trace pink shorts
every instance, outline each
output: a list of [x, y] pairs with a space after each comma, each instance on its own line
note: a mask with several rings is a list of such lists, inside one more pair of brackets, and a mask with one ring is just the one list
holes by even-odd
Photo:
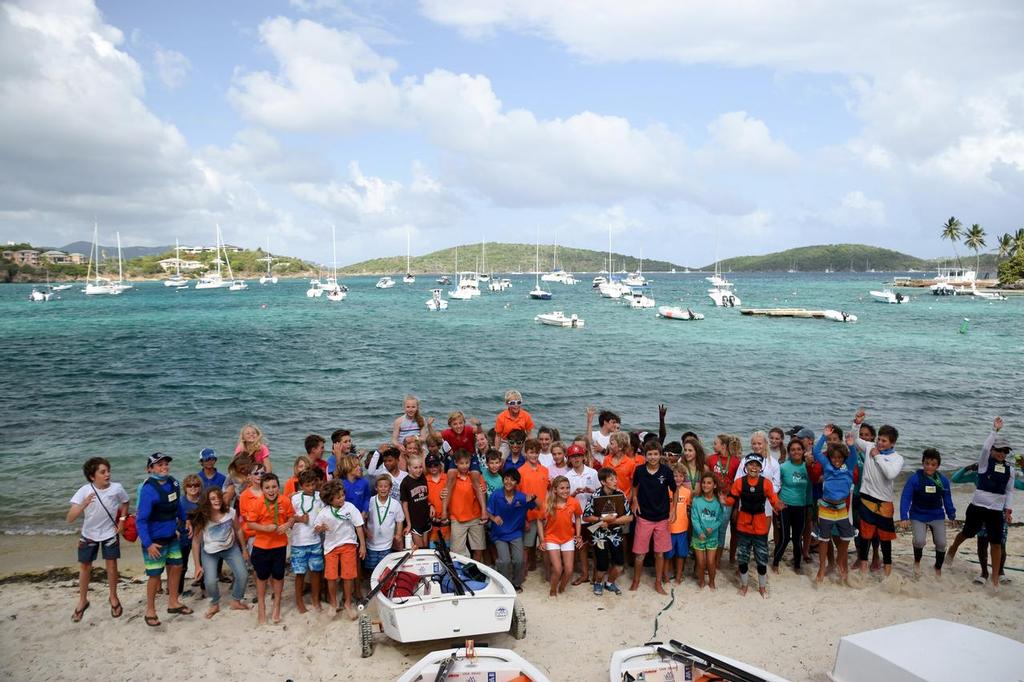
[[668, 520], [656, 521], [649, 521], [638, 517], [636, 521], [633, 548], [633, 554], [645, 554], [648, 550], [652, 536], [654, 540], [653, 547], [655, 552], [662, 553], [670, 551], [672, 547], [671, 537]]

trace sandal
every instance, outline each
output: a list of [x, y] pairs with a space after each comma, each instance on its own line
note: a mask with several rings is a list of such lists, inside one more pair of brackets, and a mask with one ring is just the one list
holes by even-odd
[[89, 608], [90, 604], [87, 600], [85, 605], [78, 609], [76, 608], [72, 616], [71, 621], [77, 623], [81, 621], [85, 611]]
[[194, 613], [192, 609], [185, 605], [180, 605], [182, 606], [167, 609], [168, 614], [190, 615]]
[[160, 626], [161, 623], [158, 617], [154, 615], [153, 616], [147, 615], [143, 617], [147, 626], [154, 627]]
[[590, 582], [589, 577], [578, 576], [572, 580], [571, 585], [576, 586], [581, 584]]
[[123, 609], [122, 605], [119, 600], [116, 605], [112, 604], [110, 605], [111, 611], [111, 616], [114, 618], [119, 618], [123, 613]]

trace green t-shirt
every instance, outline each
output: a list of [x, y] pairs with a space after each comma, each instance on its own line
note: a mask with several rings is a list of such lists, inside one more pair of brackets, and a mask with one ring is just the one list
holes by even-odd
[[482, 476], [487, 487], [487, 491], [486, 495], [488, 500], [494, 491], [503, 487], [502, 477], [502, 473], [500, 470], [497, 474], [493, 474], [485, 468], [481, 473]]
[[787, 459], [780, 467], [781, 489], [779, 496], [782, 502], [790, 506], [802, 506], [807, 505], [810, 494], [810, 480], [805, 463], [797, 465]]

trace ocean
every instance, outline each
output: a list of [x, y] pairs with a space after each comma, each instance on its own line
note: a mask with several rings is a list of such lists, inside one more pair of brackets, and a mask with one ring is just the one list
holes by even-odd
[[[554, 301], [530, 301], [533, 276], [512, 276], [514, 287], [432, 313], [424, 307], [435, 277], [420, 276], [416, 283], [378, 291], [373, 277], [344, 278], [350, 294], [343, 303], [306, 298], [304, 279], [263, 286], [251, 280], [248, 292], [175, 290], [153, 281], [117, 297], [84, 296], [77, 286], [50, 303], [28, 303], [29, 284], [0, 286], [0, 361], [5, 385], [0, 400], [0, 533], [73, 533], [64, 520], [70, 496], [84, 482], [80, 464], [93, 455], [111, 459], [114, 479], [131, 490], [143, 479], [146, 454], [159, 450], [175, 456], [171, 472], [178, 478], [197, 469], [197, 454], [203, 447], [215, 447], [225, 470], [242, 424], [253, 421], [263, 428], [277, 472], [289, 472], [306, 434], [349, 428], [359, 448], [371, 448], [386, 440], [407, 392], [420, 397], [423, 411], [442, 427], [450, 410], [460, 409], [492, 426], [508, 388], [518, 389], [537, 424], [557, 427], [565, 439], [583, 431], [585, 406], [612, 409], [622, 416], [624, 429], [657, 430], [659, 402], [667, 405], [669, 438], [693, 429], [708, 443], [719, 431], [747, 436], [756, 429], [805, 425], [817, 431], [829, 420], [846, 429], [857, 407], [864, 406], [873, 424], [891, 423], [901, 431], [898, 447], [913, 467], [925, 447], [939, 448], [945, 471], [972, 461], [996, 414], [1004, 415], [1010, 441], [1024, 448], [1024, 297], [990, 303], [968, 297], [933, 297], [925, 290], [913, 290], [911, 304], [875, 304], [867, 293], [892, 275], [879, 273], [731, 274], [744, 307], [798, 307], [844, 310], [860, 317], [855, 325], [819, 320], [758, 318], [710, 305], [703, 275], [651, 273], [652, 292], [659, 305], [686, 305], [706, 315], [702, 322], [669, 321], [597, 295], [586, 276], [574, 287], [548, 283]], [[584, 329], [553, 328], [534, 323], [534, 315], [556, 309], [586, 320]], [[970, 318], [968, 332], [959, 333], [963, 318]]]

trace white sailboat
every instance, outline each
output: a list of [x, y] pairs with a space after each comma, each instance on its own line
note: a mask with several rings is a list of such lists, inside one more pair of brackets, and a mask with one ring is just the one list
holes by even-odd
[[48, 270], [46, 272], [46, 288], [41, 290], [34, 287], [29, 296], [29, 300], [32, 302], [46, 302], [52, 300], [54, 293], [54, 289], [50, 286]]
[[[87, 270], [86, 285], [82, 291], [87, 295], [117, 295], [122, 292], [113, 286], [113, 283], [108, 279], [100, 276], [100, 262], [101, 256], [98, 244], [98, 224], [94, 222], [94, 236], [92, 245], [90, 251], [90, 258]], [[92, 282], [89, 280], [95, 270], [95, 276]]]
[[[448, 292], [449, 299], [459, 300], [469, 300], [474, 297], [472, 284], [475, 284], [475, 280], [465, 280], [460, 276], [458, 266], [458, 248], [456, 245], [455, 250], [455, 276], [458, 282], [455, 289]], [[477, 295], [479, 295], [479, 291], [477, 287]]]
[[443, 311], [448, 309], [448, 303], [442, 296], [442, 289], [436, 288], [431, 290], [432, 297], [426, 301], [426, 307], [431, 311]]
[[267, 237], [267, 245], [266, 256], [259, 260], [267, 262], [267, 271], [266, 275], [260, 277], [259, 281], [261, 285], [272, 284], [278, 284], [278, 277], [272, 273], [272, 264], [274, 260], [270, 252], [270, 248], [269, 235]]
[[407, 228], [407, 262], [406, 273], [402, 280], [406, 284], [410, 284], [415, 283], [416, 279], [414, 275], [411, 274], [411, 262], [410, 239], [410, 232]]
[[212, 273], [208, 272], [199, 279], [195, 287], [196, 290], [227, 288], [231, 286], [233, 282], [223, 279], [221, 268], [222, 264], [221, 255], [221, 236], [219, 224], [216, 227], [216, 242], [214, 263], [216, 264], [216, 272]]
[[557, 241], [553, 241], [552, 264], [552, 271], [541, 276], [541, 281], [555, 283], [559, 283], [567, 285], [574, 285], [579, 282], [572, 274], [565, 271], [564, 268], [557, 266]]
[[180, 274], [180, 247], [178, 239], [176, 239], [175, 254], [175, 274], [163, 281], [164, 287], [170, 287], [179, 289], [188, 287], [188, 280]]
[[536, 252], [535, 275], [535, 288], [529, 292], [530, 299], [541, 300], [551, 300], [553, 295], [549, 292], [544, 290], [540, 287], [539, 256], [539, 239], [540, 233], [538, 227], [537, 236]]
[[642, 287], [647, 285], [647, 281], [644, 277], [642, 271], [643, 256], [641, 250], [640, 255], [638, 271], [631, 273], [623, 279], [623, 284], [632, 287]]
[[480, 272], [477, 277], [478, 282], [488, 282], [491, 280], [491, 276], [488, 272], [486, 261], [486, 244], [485, 240], [482, 240], [481, 245], [481, 265]]
[[123, 275], [123, 264], [121, 244], [119, 232], [116, 232], [116, 237], [118, 257], [118, 280], [112, 284], [118, 291], [118, 293], [134, 288], [131, 284], [125, 282]]
[[329, 301], [338, 302], [343, 301], [347, 296], [347, 289], [337, 282], [336, 236], [336, 228], [332, 223], [332, 276], [328, 277], [322, 288]]
[[616, 278], [613, 274], [612, 237], [611, 229], [609, 226], [608, 245], [609, 243], [608, 258], [608, 277], [601, 282], [597, 276], [594, 281], [601, 296], [607, 298], [617, 299], [630, 294], [630, 289], [622, 282], [620, 278]]

